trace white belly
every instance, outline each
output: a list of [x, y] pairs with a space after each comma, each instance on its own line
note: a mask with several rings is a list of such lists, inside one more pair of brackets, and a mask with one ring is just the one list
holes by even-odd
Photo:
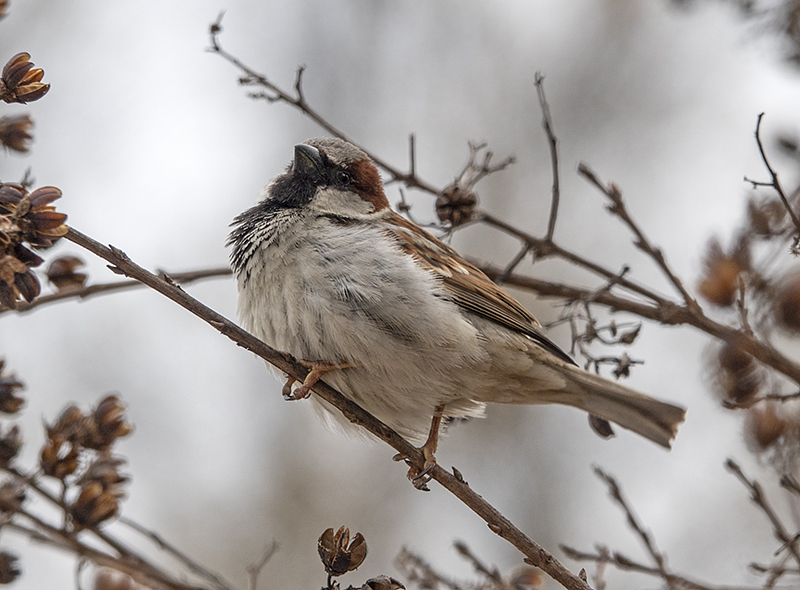
[[279, 237], [252, 257], [239, 279], [239, 315], [244, 327], [271, 346], [303, 360], [348, 363], [354, 367], [327, 374], [324, 380], [387, 424], [410, 436], [425, 434], [435, 407], [446, 402], [448, 416], [481, 415], [483, 405], [466, 399], [475, 384], [475, 374], [486, 371], [489, 361], [478, 332], [437, 284], [436, 279], [385, 238], [376, 227], [344, 227], [324, 218], [308, 218], [283, 231]]

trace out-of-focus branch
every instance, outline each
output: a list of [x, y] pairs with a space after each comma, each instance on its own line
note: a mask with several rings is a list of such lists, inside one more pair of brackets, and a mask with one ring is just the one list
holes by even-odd
[[745, 177], [745, 181], [753, 185], [754, 188], [758, 186], [766, 186], [773, 187], [788, 213], [797, 232], [800, 233], [800, 220], [792, 208], [779, 180], [777, 171], [772, 167], [769, 161], [764, 148], [760, 133], [764, 113], [762, 111], [758, 116], [755, 134], [757, 145], [763, 162], [769, 173], [771, 178], [771, 182], [762, 182], [751, 180]]
[[740, 466], [733, 459], [728, 459], [725, 464], [728, 469], [749, 489], [753, 503], [761, 509], [772, 525], [774, 537], [782, 543], [781, 550], [788, 549], [795, 562], [800, 566], [800, 549], [798, 546], [798, 538], [788, 532], [778, 516], [772, 508], [767, 499], [760, 484], [754, 480], [750, 480], [744, 473]]
[[555, 232], [560, 196], [560, 189], [557, 142], [557, 139], [553, 130], [552, 118], [544, 90], [544, 76], [538, 72], [535, 77], [535, 84], [542, 114], [542, 125], [548, 140], [551, 157], [553, 183], [552, 188], [551, 207], [545, 241], [552, 241]]
[[[141, 282], [134, 280], [124, 280], [88, 285], [83, 287], [64, 289], [50, 295], [40, 296], [30, 302], [21, 301], [17, 305], [17, 309], [13, 310], [0, 306], [0, 315], [11, 311], [15, 311], [20, 313], [30, 311], [40, 306], [55, 302], [73, 299], [85, 299], [95, 295], [111, 293], [143, 286]], [[211, 268], [179, 273], [167, 273], [163, 271], [158, 271], [158, 276], [167, 277], [177, 284], [184, 285], [204, 279], [231, 275], [231, 269], [227, 266]]]
[[[113, 270], [140, 281], [173, 301], [207, 323], [238, 345], [254, 353], [280, 370], [301, 381], [305, 378], [308, 370], [289, 355], [271, 348], [223, 316], [193, 298], [166, 277], [162, 278], [137, 265], [122, 251], [112, 246], [105, 246], [70, 227], [65, 238], [109, 262]], [[436, 464], [429, 475], [459, 499], [487, 523], [491, 531], [508, 541], [524, 554], [526, 562], [540, 568], [568, 590], [589, 590], [588, 584], [566, 568], [551, 554], [527, 536], [497, 510], [471, 489], [464, 479], [448, 472]], [[362, 427], [391, 446], [421, 471], [424, 465], [423, 453], [391, 429], [331, 387], [320, 381], [314, 387], [314, 392], [327, 402], [339, 409], [348, 420]]]

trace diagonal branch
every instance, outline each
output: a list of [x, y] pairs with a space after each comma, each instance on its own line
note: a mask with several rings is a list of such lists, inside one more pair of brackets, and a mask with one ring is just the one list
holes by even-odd
[[634, 234], [636, 238], [634, 245], [652, 258], [683, 298], [686, 305], [690, 310], [701, 312], [700, 306], [684, 287], [680, 279], [676, 276], [667, 263], [662, 251], [651, 244], [637, 224], [630, 215], [626, 207], [619, 188], [613, 182], [607, 186], [602, 183], [591, 169], [584, 162], [579, 165], [578, 171], [610, 199], [611, 203], [607, 208], [610, 212], [620, 218]]
[[[301, 381], [305, 378], [308, 370], [289, 355], [275, 350], [218, 313], [191, 297], [177, 285], [148, 271], [136, 264], [122, 251], [112, 246], [105, 246], [70, 227], [65, 238], [108, 261], [112, 270], [138, 280], [170, 299], [210, 325], [238, 345], [254, 353], [280, 370]], [[448, 472], [436, 464], [429, 475], [459, 499], [487, 523], [491, 531], [510, 542], [526, 556], [525, 561], [540, 568], [568, 590], [589, 590], [588, 584], [566, 568], [551, 554], [521, 531], [479, 495], [471, 489], [464, 479]], [[349, 421], [362, 427], [391, 446], [409, 460], [417, 469], [423, 470], [424, 459], [422, 452], [394, 431], [322, 381], [318, 381], [313, 390], [319, 397], [338, 408]]]

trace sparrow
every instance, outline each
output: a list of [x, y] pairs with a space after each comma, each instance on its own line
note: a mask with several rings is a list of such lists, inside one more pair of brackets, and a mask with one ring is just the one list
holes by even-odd
[[523, 404], [561, 404], [585, 410], [600, 435], [611, 435], [609, 420], [668, 449], [686, 411], [584, 370], [545, 335], [533, 315], [455, 250], [390, 208], [377, 167], [363, 150], [338, 138], [315, 138], [295, 146], [293, 162], [264, 189], [262, 200], [235, 218], [227, 245], [232, 246], [230, 262], [238, 284], [238, 314], [243, 327], [272, 347], [291, 354], [310, 369], [304, 382], [296, 386], [290, 377], [282, 391], [287, 399], [311, 398], [324, 415], [349, 425], [342, 415], [312, 393], [319, 378], [395, 430], [422, 445], [426, 470], [433, 466], [441, 421], [483, 416], [486, 403]]

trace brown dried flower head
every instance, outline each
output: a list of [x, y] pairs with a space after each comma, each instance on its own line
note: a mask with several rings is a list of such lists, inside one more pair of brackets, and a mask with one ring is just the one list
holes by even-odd
[[25, 400], [17, 394], [25, 386], [13, 375], [7, 375], [4, 371], [4, 361], [0, 359], [0, 411], [9, 414], [14, 414], [18, 412], [24, 404]]
[[76, 531], [86, 528], [93, 528], [113, 517], [119, 512], [119, 499], [121, 495], [119, 488], [113, 488], [106, 489], [102, 483], [95, 480], [91, 480], [82, 484], [79, 496], [70, 507], [72, 518], [73, 526]]
[[75, 256], [62, 256], [52, 261], [49, 266], [46, 273], [49, 281], [60, 291], [74, 290], [82, 287], [85, 283], [87, 279], [87, 274], [76, 272], [77, 269], [83, 266], [83, 261], [79, 258]]
[[106, 450], [119, 438], [127, 436], [133, 432], [134, 426], [125, 420], [125, 406], [117, 395], [111, 395], [107, 396], [100, 401], [87, 424], [87, 433], [80, 442], [85, 447], [97, 450]]
[[705, 270], [698, 286], [699, 293], [711, 303], [724, 307], [732, 305], [735, 301], [739, 286], [740, 277], [749, 269], [749, 248], [746, 240], [741, 240], [732, 254], [725, 254], [717, 240], [712, 240], [708, 246], [705, 261]]
[[730, 408], [747, 408], [753, 404], [763, 384], [764, 376], [762, 369], [754, 358], [733, 341], [725, 344], [719, 352], [717, 378], [723, 397], [723, 405]]
[[34, 64], [30, 60], [30, 54], [23, 52], [15, 55], [4, 66], [0, 80], [0, 100], [9, 103], [26, 103], [40, 99], [48, 92], [50, 85], [41, 81], [45, 72], [40, 68], [33, 68]]
[[63, 480], [77, 470], [79, 462], [79, 451], [78, 447], [61, 436], [58, 435], [49, 437], [44, 446], [40, 454], [40, 465], [43, 473], [48, 476]]
[[68, 232], [68, 228], [64, 225], [67, 219], [65, 214], [56, 212], [54, 207], [49, 204], [63, 196], [61, 190], [56, 187], [49, 186], [41, 187], [29, 193], [23, 185], [12, 183], [5, 183], [0, 186], [0, 214], [9, 214], [11, 220], [17, 224], [22, 240], [37, 248], [47, 248], [51, 246]]
[[788, 429], [788, 423], [776, 410], [775, 403], [762, 403], [749, 408], [745, 424], [746, 439], [752, 448], [757, 452], [762, 452], [771, 448]]
[[87, 425], [87, 418], [78, 407], [73, 404], [64, 408], [55, 423], [51, 425], [46, 425], [46, 431], [48, 438], [55, 439], [59, 439], [79, 444], [86, 437]]
[[19, 453], [23, 443], [21, 432], [18, 425], [13, 425], [5, 434], [0, 436], [0, 466], [6, 467], [10, 465]]
[[792, 333], [800, 333], [800, 274], [796, 271], [783, 279], [774, 299], [776, 321], [779, 326]]
[[7, 551], [0, 551], [0, 584], [9, 584], [15, 581], [20, 576], [22, 572], [19, 564], [19, 560], [17, 556]]
[[0, 143], [9, 149], [23, 153], [28, 152], [32, 138], [30, 131], [33, 126], [33, 121], [28, 114], [20, 114], [0, 117]]
[[130, 477], [119, 472], [119, 468], [125, 464], [125, 459], [121, 457], [109, 455], [104, 453], [99, 455], [89, 466], [80, 478], [80, 483], [85, 484], [91, 481], [95, 481], [101, 483], [105, 490], [112, 490], [118, 497], [122, 497], [125, 493], [121, 486], [129, 481]]
[[318, 551], [326, 572], [331, 576], [340, 576], [359, 567], [363, 562], [367, 553], [367, 548], [364, 537], [360, 533], [356, 534], [352, 542], [349, 541], [349, 528], [342, 526], [335, 534], [332, 527], [323, 532], [318, 541]]
[[442, 191], [437, 198], [435, 205], [437, 216], [442, 223], [448, 223], [453, 227], [459, 226], [471, 220], [478, 201], [475, 193], [465, 190], [456, 184], [451, 184]]

